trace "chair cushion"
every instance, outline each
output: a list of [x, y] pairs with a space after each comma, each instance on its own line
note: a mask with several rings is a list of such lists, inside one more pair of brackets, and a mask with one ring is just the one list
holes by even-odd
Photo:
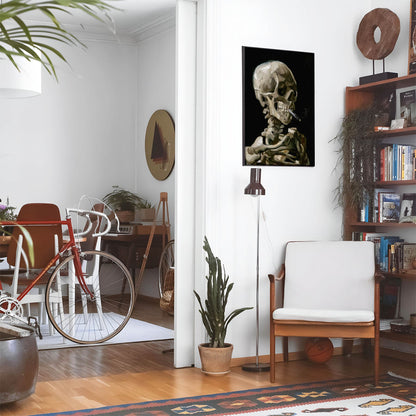
[[273, 313], [273, 320], [297, 320], [306, 321], [329, 322], [351, 323], [360, 322], [370, 322], [374, 321], [374, 315], [373, 311], [365, 310], [340, 310], [318, 309], [309, 309], [287, 308], [278, 308]]
[[321, 308], [340, 310], [374, 310], [374, 243], [367, 241], [306, 241], [288, 243], [286, 248], [285, 267], [284, 308], [301, 308], [317, 310]]

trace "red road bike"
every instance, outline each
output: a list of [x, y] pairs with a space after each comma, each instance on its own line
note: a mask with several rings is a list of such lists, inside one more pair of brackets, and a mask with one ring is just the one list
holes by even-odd
[[[111, 254], [98, 250], [81, 251], [80, 240], [91, 231], [93, 222], [91, 218], [100, 217], [101, 230], [93, 230], [92, 236], [98, 238], [105, 234], [109, 231], [111, 223], [106, 214], [100, 212], [77, 209], [67, 209], [67, 215], [65, 220], [57, 221], [20, 221], [12, 222], [6, 221], [0, 222], [0, 226], [16, 226], [20, 227], [31, 226], [60, 225], [68, 230], [68, 238], [58, 252], [42, 270], [38, 271], [35, 277], [31, 282], [16, 298], [12, 297], [8, 293], [0, 292], [0, 319], [24, 319], [23, 307], [21, 302], [34, 287], [45, 281], [45, 304], [49, 319], [55, 329], [64, 337], [71, 341], [82, 344], [100, 343], [108, 340], [120, 332], [127, 323], [132, 313], [135, 300], [134, 283], [128, 270], [122, 262]], [[86, 218], [86, 224], [83, 231], [74, 233], [71, 217], [71, 212]]]

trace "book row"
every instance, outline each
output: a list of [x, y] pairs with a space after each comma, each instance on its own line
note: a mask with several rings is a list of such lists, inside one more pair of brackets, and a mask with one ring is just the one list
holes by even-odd
[[380, 150], [380, 164], [379, 181], [415, 180], [416, 159], [416, 147], [409, 145], [392, 144], [384, 147]]
[[374, 241], [376, 263], [379, 265], [381, 271], [396, 273], [415, 269], [413, 264], [416, 258], [416, 243], [408, 243], [398, 236], [385, 235], [381, 233], [353, 232], [353, 241]]
[[375, 189], [373, 197], [369, 197], [361, 209], [360, 216], [360, 222], [381, 223], [391, 222], [395, 223], [399, 222], [404, 223], [416, 223], [416, 193], [405, 193], [401, 194], [385, 189]]

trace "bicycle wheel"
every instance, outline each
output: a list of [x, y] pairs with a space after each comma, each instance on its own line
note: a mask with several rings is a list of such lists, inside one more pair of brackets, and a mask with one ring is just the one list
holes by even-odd
[[132, 313], [135, 298], [133, 281], [127, 269], [121, 261], [112, 255], [101, 251], [86, 251], [80, 253], [80, 257], [85, 281], [92, 297], [82, 289], [74, 273], [73, 255], [66, 258], [58, 265], [48, 282], [46, 289], [46, 306], [49, 319], [56, 330], [67, 339], [80, 344], [90, 344], [103, 342], [113, 337], [122, 330], [127, 323]]
[[174, 240], [170, 240], [166, 245], [162, 252], [159, 263], [159, 293], [161, 298], [163, 296], [163, 292], [165, 285], [165, 281], [167, 274], [170, 269], [174, 267]]

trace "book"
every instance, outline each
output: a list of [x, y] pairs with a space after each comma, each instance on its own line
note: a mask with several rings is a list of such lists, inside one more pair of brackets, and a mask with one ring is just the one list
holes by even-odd
[[392, 244], [399, 242], [403, 242], [403, 238], [402, 240], [399, 236], [382, 236], [384, 237], [380, 237], [379, 254], [378, 259], [379, 257], [379, 262], [380, 270], [385, 271], [391, 271], [389, 268], [391, 258], [390, 255], [390, 248]]
[[400, 194], [393, 193], [379, 192], [379, 210], [380, 222], [399, 222], [400, 214]]
[[384, 147], [379, 150], [378, 165], [377, 169], [379, 170], [379, 179], [382, 181], [387, 181], [410, 180], [415, 179], [415, 159], [416, 149], [413, 145], [391, 144]]
[[402, 223], [416, 223], [416, 193], [403, 193], [400, 209], [400, 213], [399, 222]]

